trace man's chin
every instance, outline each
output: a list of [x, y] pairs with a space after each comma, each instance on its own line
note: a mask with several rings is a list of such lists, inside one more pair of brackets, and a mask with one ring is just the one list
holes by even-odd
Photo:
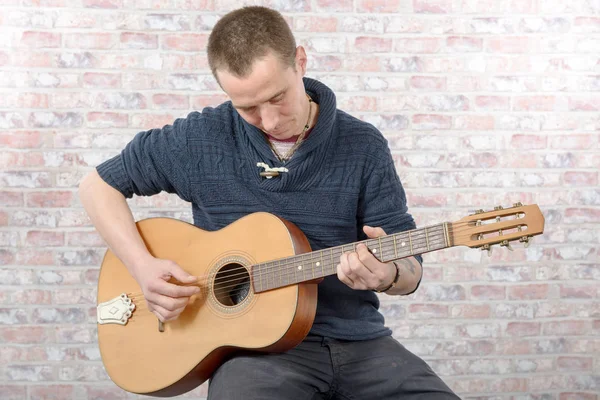
[[262, 131], [264, 132], [269, 136], [273, 138], [281, 141], [286, 140], [288, 140], [294, 136], [292, 133], [288, 132], [268, 132]]

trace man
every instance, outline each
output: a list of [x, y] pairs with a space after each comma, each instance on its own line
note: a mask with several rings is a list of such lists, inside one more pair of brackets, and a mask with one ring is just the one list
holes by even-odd
[[[177, 318], [198, 288], [167, 283], [171, 276], [186, 284], [196, 280], [172, 261], [153, 258], [138, 233], [125, 199], [134, 195], [152, 195], [166, 190], [192, 203], [194, 224], [206, 230], [217, 230], [252, 212], [268, 211], [296, 224], [304, 233], [315, 250], [415, 228], [414, 221], [407, 211], [405, 196], [384, 137], [374, 127], [336, 109], [335, 95], [327, 86], [305, 77], [307, 60], [303, 47], [297, 47], [290, 29], [280, 14], [264, 7], [248, 7], [229, 13], [218, 22], [209, 38], [208, 57], [213, 74], [231, 101], [175, 121], [171, 126], [139, 133], [120, 155], [103, 163], [80, 183], [81, 199], [94, 225], [140, 285], [150, 309], [162, 322]], [[356, 251], [341, 255], [336, 276], [330, 276], [319, 284], [319, 298], [314, 326], [305, 341], [285, 354], [242, 354], [224, 363], [210, 379], [209, 399], [302, 399], [325, 398], [354, 399], [453, 399], [457, 398], [424, 362], [395, 341], [378, 310], [379, 304], [375, 291], [392, 295], [411, 294], [418, 286], [422, 272], [420, 261], [412, 257], [388, 264], [381, 263], [361, 244]]]

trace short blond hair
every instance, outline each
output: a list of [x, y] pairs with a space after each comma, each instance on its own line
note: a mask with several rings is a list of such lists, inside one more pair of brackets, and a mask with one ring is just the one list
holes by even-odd
[[216, 70], [225, 70], [239, 77], [246, 77], [250, 72], [254, 61], [263, 57], [272, 51], [281, 61], [285, 65], [295, 67], [296, 42], [290, 28], [284, 18], [278, 11], [264, 7], [256, 6], [249, 6], [228, 13], [219, 20], [209, 36], [207, 49], [209, 65], [213, 74], [217, 78]]

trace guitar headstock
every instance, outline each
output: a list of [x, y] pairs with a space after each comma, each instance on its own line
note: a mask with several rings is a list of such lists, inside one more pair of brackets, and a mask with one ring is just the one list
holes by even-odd
[[524, 205], [516, 202], [513, 207], [505, 208], [498, 206], [492, 211], [479, 210], [470, 215], [450, 224], [450, 235], [453, 245], [462, 245], [489, 251], [492, 245], [499, 244], [512, 250], [510, 243], [517, 240], [527, 247], [532, 237], [543, 233], [545, 219], [537, 205]]

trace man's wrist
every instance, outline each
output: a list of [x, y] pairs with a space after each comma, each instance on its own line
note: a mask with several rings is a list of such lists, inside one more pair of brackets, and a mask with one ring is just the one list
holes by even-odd
[[395, 269], [395, 274], [392, 281], [389, 285], [385, 286], [382, 288], [375, 288], [374, 291], [379, 293], [383, 293], [388, 291], [389, 290], [394, 288], [397, 284], [399, 280], [400, 276], [400, 270], [396, 262], [387, 263], [390, 265]]

